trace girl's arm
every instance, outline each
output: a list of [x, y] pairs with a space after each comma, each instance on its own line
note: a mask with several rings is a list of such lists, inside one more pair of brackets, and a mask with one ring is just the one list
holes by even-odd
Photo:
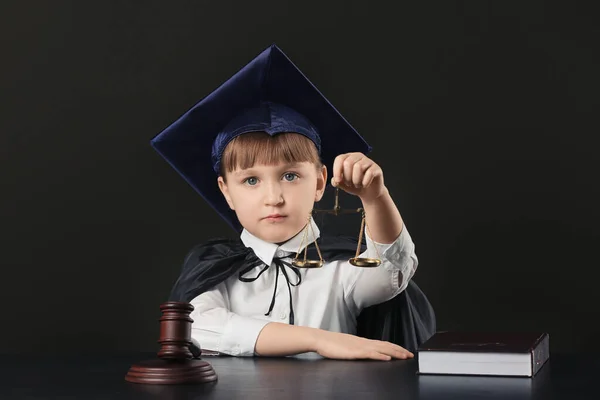
[[352, 335], [327, 331], [314, 328], [271, 322], [264, 327], [260, 333], [255, 348], [257, 355], [266, 356], [286, 356], [309, 352], [316, 352], [325, 358], [342, 359], [371, 359], [378, 360], [405, 359], [414, 357], [413, 353], [393, 343], [368, 339]]

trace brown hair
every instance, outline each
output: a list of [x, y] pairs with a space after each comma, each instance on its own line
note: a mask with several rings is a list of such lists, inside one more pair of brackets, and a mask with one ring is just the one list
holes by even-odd
[[238, 168], [243, 169], [250, 168], [256, 164], [274, 165], [281, 162], [289, 163], [300, 162], [312, 162], [319, 170], [322, 164], [315, 144], [308, 138], [300, 134], [294, 133], [282, 133], [272, 136], [264, 132], [250, 132], [236, 137], [228, 144], [223, 152], [220, 169], [221, 176], [225, 177], [225, 172], [231, 172]]

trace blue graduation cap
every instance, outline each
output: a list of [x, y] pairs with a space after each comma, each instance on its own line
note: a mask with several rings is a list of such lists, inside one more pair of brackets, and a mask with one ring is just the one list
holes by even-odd
[[242, 228], [234, 212], [230, 209], [218, 187], [217, 178], [222, 153], [229, 141], [241, 134], [251, 132], [266, 132], [272, 135], [284, 132], [293, 132], [305, 135], [315, 143], [322, 161], [327, 167], [330, 175], [336, 155], [350, 152], [369, 153], [372, 149], [350, 124], [276, 45], [271, 45], [224, 83], [151, 140], [151, 145], [217, 212], [238, 233]]

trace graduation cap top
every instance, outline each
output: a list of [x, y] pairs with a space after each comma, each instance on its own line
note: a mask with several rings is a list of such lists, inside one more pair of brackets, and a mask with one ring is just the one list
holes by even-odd
[[349, 152], [369, 153], [372, 149], [350, 124], [276, 45], [271, 45], [224, 83], [151, 140], [151, 145], [236, 231], [240, 232], [242, 228], [234, 212], [230, 209], [218, 187], [217, 176], [222, 152], [231, 139], [241, 134], [249, 132], [266, 132], [272, 135], [283, 132], [295, 132], [309, 137], [316, 145], [322, 161], [331, 173], [334, 159], [337, 155]]

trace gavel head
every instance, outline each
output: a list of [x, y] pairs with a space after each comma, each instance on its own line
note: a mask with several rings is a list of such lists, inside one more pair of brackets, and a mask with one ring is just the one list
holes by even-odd
[[162, 314], [160, 321], [160, 337], [158, 341], [162, 346], [158, 353], [158, 357], [163, 359], [180, 360], [194, 358], [189, 348], [191, 344], [191, 328], [193, 321], [189, 314], [195, 309], [191, 304], [184, 302], [167, 302], [160, 305]]

